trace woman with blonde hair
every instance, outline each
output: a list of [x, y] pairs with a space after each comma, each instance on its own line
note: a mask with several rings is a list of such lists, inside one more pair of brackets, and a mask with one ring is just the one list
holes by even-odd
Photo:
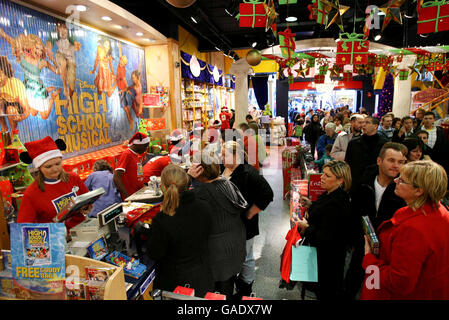
[[408, 163], [401, 168], [400, 176], [395, 179], [396, 185], [395, 193], [405, 201], [407, 206], [397, 210], [392, 219], [382, 223], [377, 230], [380, 247], [379, 256], [374, 255], [366, 238], [365, 241], [365, 255], [363, 261], [363, 267], [367, 273], [362, 292], [361, 299], [390, 300], [394, 299], [405, 300], [449, 300], [449, 212], [440, 202], [444, 197], [447, 191], [447, 175], [442, 166], [432, 161], [423, 161], [419, 160]]
[[319, 300], [343, 299], [343, 280], [346, 250], [350, 243], [350, 240], [356, 236], [351, 234], [357, 230], [350, 230], [349, 226], [355, 225], [351, 220], [350, 207], [350, 198], [348, 192], [351, 187], [352, 180], [349, 166], [346, 162], [338, 160], [333, 160], [323, 166], [323, 173], [321, 176], [321, 186], [325, 191], [317, 200], [313, 202], [309, 199], [302, 196], [300, 201], [302, 205], [307, 208], [307, 212], [302, 219], [292, 217], [292, 222], [296, 224], [301, 235], [309, 245], [317, 248], [318, 270], [318, 284], [308, 283], [303, 287], [315, 292]]
[[157, 263], [156, 271], [158, 275], [155, 279], [154, 287], [162, 290], [173, 291], [176, 287], [188, 284], [195, 289], [195, 296], [202, 297], [209, 291], [214, 291], [214, 286], [208, 256], [208, 244], [211, 227], [210, 213], [212, 209], [207, 201], [197, 197], [193, 190], [189, 190], [190, 186], [190, 179], [182, 168], [170, 163], [161, 173], [161, 188], [164, 194], [161, 210], [152, 221], [151, 232], [148, 241], [147, 255]]

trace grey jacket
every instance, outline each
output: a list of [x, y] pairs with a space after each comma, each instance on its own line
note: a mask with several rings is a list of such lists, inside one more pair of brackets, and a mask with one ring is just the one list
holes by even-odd
[[344, 161], [347, 148], [349, 141], [353, 138], [353, 134], [345, 131], [342, 131], [337, 137], [333, 145], [330, 155], [334, 160], [339, 160]]

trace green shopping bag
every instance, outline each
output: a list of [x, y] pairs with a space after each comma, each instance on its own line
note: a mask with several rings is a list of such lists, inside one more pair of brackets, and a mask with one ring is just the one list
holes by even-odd
[[311, 282], [318, 282], [317, 256], [317, 252], [316, 248], [311, 246], [303, 245], [305, 238], [298, 247], [292, 246], [292, 254], [291, 269], [290, 280], [294, 281]]

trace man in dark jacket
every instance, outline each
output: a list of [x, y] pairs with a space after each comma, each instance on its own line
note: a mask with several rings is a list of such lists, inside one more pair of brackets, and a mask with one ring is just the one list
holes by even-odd
[[352, 183], [352, 190], [356, 189], [360, 184], [365, 168], [370, 165], [375, 164], [381, 148], [387, 141], [385, 138], [380, 136], [377, 131], [379, 124], [379, 119], [372, 117], [366, 117], [363, 125], [362, 132], [363, 132], [362, 136], [354, 138], [349, 142], [345, 156], [345, 160], [349, 165], [351, 169]]
[[377, 159], [377, 163], [366, 168], [358, 188], [352, 190], [351, 195], [352, 215], [359, 217], [353, 220], [358, 224], [351, 228], [358, 230], [358, 236], [353, 241], [354, 248], [350, 265], [345, 281], [347, 298], [353, 299], [361, 287], [364, 276], [364, 271], [361, 266], [364, 253], [364, 243], [363, 230], [361, 220], [361, 216], [368, 216], [376, 230], [381, 223], [392, 218], [395, 212], [406, 205], [405, 201], [394, 193], [396, 185], [394, 179], [399, 175], [399, 171], [406, 162], [406, 155], [408, 151], [404, 145], [398, 143], [388, 142], [383, 145]]

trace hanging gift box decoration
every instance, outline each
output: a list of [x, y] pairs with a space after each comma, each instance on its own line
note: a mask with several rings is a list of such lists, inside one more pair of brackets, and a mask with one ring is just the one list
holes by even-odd
[[387, 70], [392, 63], [391, 57], [384, 55], [377, 55], [375, 59], [375, 67], [381, 67]]
[[329, 68], [329, 66], [327, 65], [323, 65], [319, 67], [319, 75], [325, 75], [327, 72]]
[[443, 66], [443, 73], [448, 72], [449, 70], [449, 58], [445, 58], [445, 62]]
[[350, 71], [345, 71], [343, 74], [343, 82], [348, 82], [353, 80], [353, 73]]
[[296, 34], [291, 32], [290, 28], [286, 27], [288, 28], [281, 32], [279, 32], [279, 44], [281, 51], [282, 56], [287, 59], [290, 60], [296, 56], [295, 51], [296, 46], [295, 43], [295, 36]]
[[418, 6], [417, 10], [418, 14], [418, 18], [417, 25], [418, 23], [417, 33], [420, 34], [432, 33], [449, 30], [449, 0], [436, 0], [430, 1], [420, 4], [422, 0], [418, 0]]
[[267, 20], [266, 4], [265, 1], [253, 0], [243, 0], [243, 3], [239, 3], [239, 13], [236, 17], [239, 21], [239, 27], [260, 28], [266, 28]]
[[430, 59], [428, 64], [426, 65], [425, 66], [428, 72], [429, 71], [433, 72], [435, 71], [439, 71], [443, 69], [444, 62], [444, 58], [440, 57], [442, 56], [437, 56], [435, 57]]
[[404, 81], [404, 80], [408, 80], [409, 72], [409, 70], [407, 69], [400, 69], [398, 73], [399, 77], [399, 80]]
[[322, 25], [326, 25], [328, 21], [328, 16], [331, 10], [331, 7], [322, 1], [320, 0], [315, 0], [317, 1], [316, 14], [316, 21], [317, 23]]
[[283, 5], [296, 4], [297, 2], [297, 0], [279, 0], [279, 5]]
[[315, 75], [314, 78], [314, 82], [318, 84], [321, 84], [325, 82], [325, 75], [321, 75], [321, 74], [319, 75]]
[[336, 63], [340, 65], [344, 65], [365, 64], [368, 62], [369, 46], [369, 42], [366, 37], [362, 34], [352, 33], [353, 34], [345, 33], [340, 33], [340, 39], [337, 43], [337, 48]]
[[343, 71], [343, 67], [342, 65], [334, 64], [332, 68], [329, 69], [330, 75], [330, 77], [340, 77], [340, 75]]
[[316, 21], [317, 17], [317, 5], [318, 7], [317, 1], [319, 0], [313, 0], [311, 5], [310, 3], [307, 7], [310, 13], [309, 16], [309, 20]]

